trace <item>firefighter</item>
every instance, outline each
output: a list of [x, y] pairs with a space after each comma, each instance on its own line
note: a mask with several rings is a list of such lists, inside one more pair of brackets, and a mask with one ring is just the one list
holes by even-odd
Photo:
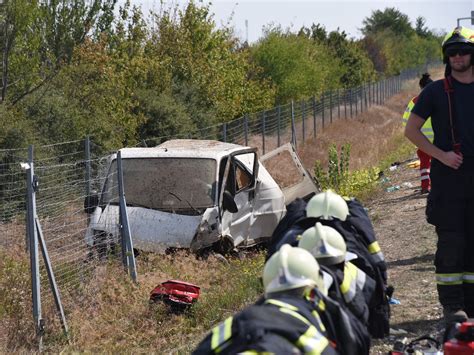
[[368, 326], [370, 334], [375, 338], [382, 338], [389, 334], [390, 307], [388, 301], [393, 291], [393, 287], [387, 287], [386, 266], [383, 254], [376, 239], [370, 219], [360, 203], [354, 199], [346, 199], [329, 190], [313, 196], [306, 206], [307, 219], [312, 219], [314, 223], [319, 222], [324, 225], [331, 227], [338, 231], [345, 241], [349, 251], [358, 257], [351, 262], [375, 281], [375, 290], [369, 308], [369, 322]]
[[319, 270], [319, 264], [307, 250], [284, 244], [265, 264], [263, 274], [263, 283], [266, 295], [258, 302], [234, 316], [230, 317], [213, 329], [199, 345], [193, 354], [216, 354], [257, 353], [294, 354], [338, 354], [333, 343], [327, 339], [325, 327], [321, 321], [314, 304], [305, 297], [313, 288], [319, 289], [324, 286]]
[[[429, 194], [426, 209], [427, 221], [435, 226], [438, 239], [435, 260], [435, 270], [438, 294], [447, 326], [453, 322], [461, 321], [468, 317], [474, 317], [474, 143], [474, 106], [472, 102], [474, 95], [474, 76], [473, 72], [474, 54], [474, 31], [465, 27], [458, 27], [446, 35], [442, 43], [443, 60], [446, 66], [444, 79], [437, 80], [422, 91], [411, 113], [405, 129], [405, 136], [420, 149], [432, 156], [431, 173], [431, 190]], [[421, 129], [428, 117], [431, 117], [434, 134], [433, 144], [422, 134]]]
[[375, 287], [375, 281], [369, 277], [361, 270], [349, 261], [346, 261], [346, 244], [342, 236], [334, 229], [328, 226], [324, 226], [318, 222], [315, 226], [308, 229], [301, 236], [298, 246], [309, 251], [316, 259], [323, 270], [327, 272], [330, 277], [329, 281], [330, 285], [326, 284], [325, 287], [328, 291], [329, 295], [334, 294], [333, 288], [338, 288], [343, 296], [343, 301], [351, 312], [367, 327], [369, 315], [369, 305], [372, 299]]
[[[425, 194], [429, 192], [430, 188], [430, 179], [429, 175], [430, 171], [431, 156], [419, 149], [417, 149], [417, 155], [419, 159], [420, 163], [421, 194]], [[421, 129], [422, 132], [430, 142], [433, 142], [434, 136], [432, 127], [431, 122], [431, 118], [428, 118], [423, 125]], [[418, 99], [418, 95], [411, 99], [407, 106], [403, 115], [403, 126], [405, 127], [411, 112], [414, 106]], [[422, 89], [426, 86], [433, 81], [428, 73], [424, 73], [421, 78], [419, 82], [420, 89]]]

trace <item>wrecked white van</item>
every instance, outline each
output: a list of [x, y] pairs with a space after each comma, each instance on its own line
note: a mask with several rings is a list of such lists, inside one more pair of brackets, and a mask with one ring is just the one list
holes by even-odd
[[[204, 140], [170, 140], [156, 147], [142, 148], [121, 148], [124, 188], [129, 224], [134, 248], [145, 251], [162, 252], [170, 248], [189, 248], [195, 252], [212, 247], [224, 252], [235, 248], [255, 245], [269, 238], [286, 211], [285, 205], [298, 196], [303, 197], [316, 192], [316, 186], [299, 161], [291, 145], [284, 146], [264, 156], [271, 160], [281, 154], [287, 154], [297, 171], [298, 181], [281, 189], [257, 157], [256, 149], [234, 144]], [[95, 245], [106, 236], [108, 240], [118, 240], [119, 207], [117, 196], [116, 154], [109, 158], [108, 173], [100, 193], [94, 198], [86, 199], [86, 209], [90, 214], [86, 240], [89, 246]]]

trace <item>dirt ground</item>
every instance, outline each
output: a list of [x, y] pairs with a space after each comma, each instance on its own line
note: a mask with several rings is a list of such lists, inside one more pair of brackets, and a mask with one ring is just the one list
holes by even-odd
[[[392, 306], [391, 328], [407, 332], [398, 336], [391, 336], [381, 341], [374, 341], [371, 354], [381, 354], [391, 350], [396, 339], [406, 337], [411, 340], [424, 335], [429, 335], [436, 338], [442, 338], [443, 332], [442, 317], [442, 309], [438, 302], [434, 273], [434, 255], [436, 247], [436, 235], [433, 227], [426, 222], [425, 217], [426, 195], [420, 195], [419, 170], [407, 166], [407, 162], [403, 162], [391, 171], [386, 171], [378, 196], [366, 205], [388, 265], [389, 283], [395, 287], [394, 298], [398, 299], [401, 303]], [[386, 190], [397, 186], [401, 189], [390, 192]]]

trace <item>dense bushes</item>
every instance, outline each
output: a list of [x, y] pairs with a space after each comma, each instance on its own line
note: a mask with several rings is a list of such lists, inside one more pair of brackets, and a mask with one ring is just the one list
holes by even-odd
[[328, 32], [320, 25], [303, 28], [296, 33], [276, 27], [268, 28], [258, 42], [249, 46], [235, 38], [231, 28], [217, 28], [208, 5], [192, 1], [182, 8], [170, 7], [145, 19], [139, 8], [132, 7], [128, 1], [116, 13], [114, 0], [54, 2], [43, 0], [6, 0], [0, 7], [0, 21], [4, 26], [0, 39], [3, 60], [0, 102], [1, 147], [20, 146], [33, 142], [55, 142], [81, 138], [88, 133], [108, 149], [154, 137], [191, 134], [199, 129], [228, 121], [247, 113], [259, 111], [290, 100], [320, 95], [324, 90], [353, 87], [381, 76], [397, 74], [402, 70], [439, 57], [439, 38], [426, 29], [422, 18], [417, 19], [416, 28], [412, 27], [406, 16], [393, 9], [375, 12], [364, 21], [364, 38], [360, 40], [349, 39], [345, 33], [338, 31]]

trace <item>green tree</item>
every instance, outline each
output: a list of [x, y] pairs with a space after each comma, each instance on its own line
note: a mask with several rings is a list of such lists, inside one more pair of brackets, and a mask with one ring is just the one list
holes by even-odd
[[327, 32], [324, 27], [319, 24], [313, 24], [310, 29], [304, 27], [300, 30], [299, 35], [309, 38], [322, 45], [327, 46], [328, 49], [340, 62], [342, 74], [340, 78], [340, 86], [347, 88], [360, 85], [374, 78], [375, 75], [374, 66], [367, 53], [359, 42], [349, 39], [344, 31], [339, 31], [339, 29], [335, 31]]
[[[145, 55], [169, 63], [173, 85], [180, 87], [188, 86], [192, 87], [201, 111], [206, 108], [214, 115], [192, 117], [196, 127], [200, 128], [227, 121], [248, 112], [260, 110], [271, 106], [274, 99], [274, 90], [268, 81], [260, 79], [256, 74], [259, 70], [249, 59], [249, 54], [247, 50], [241, 48], [229, 29], [217, 29], [208, 6], [198, 6], [192, 0], [184, 10], [171, 9], [155, 16], [155, 29], [151, 31], [151, 37], [147, 44]], [[187, 111], [192, 112], [192, 108]]]
[[109, 11], [103, 16], [110, 16], [110, 10], [117, 0], [94, 0], [90, 1], [80, 0], [6, 0], [0, 8], [2, 10], [3, 30], [1, 34], [2, 52], [2, 87], [1, 102], [4, 103], [8, 99], [13, 105], [26, 96], [39, 89], [52, 80], [62, 67], [71, 61], [74, 49], [78, 45], [83, 43], [103, 14], [102, 9]]
[[392, 32], [396, 35], [405, 36], [409, 36], [413, 34], [414, 30], [410, 23], [409, 18], [406, 14], [404, 14], [395, 8], [387, 8], [383, 10], [376, 10], [372, 12], [371, 16], [364, 19], [363, 22], [363, 26], [360, 31], [365, 35], [375, 34], [379, 32], [388, 30]]
[[263, 69], [262, 75], [272, 81], [277, 86], [277, 103], [285, 103], [292, 99], [298, 99], [320, 94], [324, 91], [338, 86], [342, 73], [339, 60], [332, 55], [325, 46], [306, 37], [289, 32], [284, 32], [279, 28], [272, 28], [267, 30], [264, 36], [252, 49], [253, 60]]

